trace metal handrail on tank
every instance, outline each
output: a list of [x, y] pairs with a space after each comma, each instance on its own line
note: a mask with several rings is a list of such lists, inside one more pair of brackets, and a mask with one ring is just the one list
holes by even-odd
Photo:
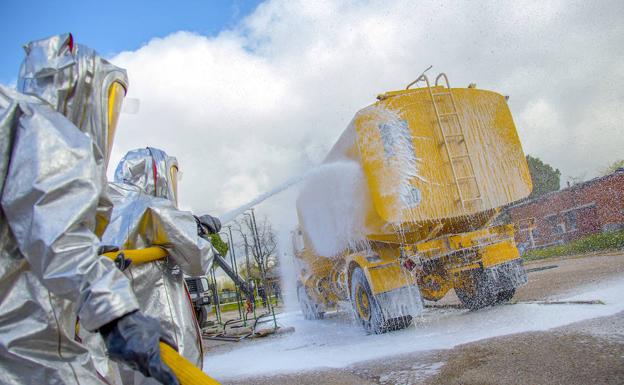
[[440, 78], [444, 78], [446, 84], [446, 88], [450, 90], [450, 86], [448, 78], [446, 74], [444, 73], [439, 73], [435, 80], [435, 86], [440, 86], [439, 82]]
[[425, 69], [417, 79], [410, 83], [406, 86], [406, 90], [410, 89], [411, 87], [412, 86], [416, 84], [420, 81], [425, 81], [427, 85], [428, 88], [429, 86], [430, 88], [428, 79], [425, 73], [433, 67], [431, 64], [427, 69]]
[[[457, 112], [457, 108], [454, 96], [451, 90], [450, 84], [447, 75], [444, 73], [439, 73], [435, 81], [435, 86], [445, 86], [439, 84], [441, 78], [443, 78], [452, 104], [452, 114], [456, 116], [458, 127], [459, 125], [460, 134], [465, 146], [465, 150], [472, 174], [471, 176], [464, 177], [459, 179], [474, 179], [477, 191], [477, 195], [470, 199], [463, 199], [461, 192], [460, 193], [460, 198], [463, 209], [465, 207], [465, 202], [481, 200], [482, 199], [480, 187], [476, 178], [474, 166], [472, 162], [472, 157], [469, 148], [466, 144], [465, 139], [465, 135], [463, 125], [458, 113]], [[443, 126], [441, 125], [440, 116], [438, 116], [441, 131]], [[456, 180], [458, 190], [460, 189], [458, 180]], [[445, 136], [444, 131], [441, 135]], [[434, 101], [434, 107], [435, 105], [435, 99]]]
[[[437, 105], [435, 101], [435, 96], [431, 88], [429, 80], [425, 74], [423, 73], [418, 79], [411, 83], [408, 87], [422, 79], [426, 82], [427, 89], [430, 95], [433, 104], [437, 119], [438, 123], [443, 139], [445, 150], [450, 162], [452, 174], [454, 179], [459, 196], [460, 200], [463, 206], [463, 198], [460, 186], [458, 180], [456, 172], [452, 162], [452, 157], [450, 153], [449, 147], [445, 137], [440, 115], [440, 112]], [[446, 78], [448, 87], [449, 84], [445, 74], [441, 73], [436, 77], [436, 87], [439, 80], [442, 75]], [[447, 88], [449, 93], [450, 93], [450, 87]]]
[[[476, 179], [471, 155], [467, 146], [465, 156], [452, 156], [450, 152], [447, 137], [454, 136], [460, 137], [465, 145], [465, 136], [463, 126], [458, 114], [454, 97], [451, 90], [450, 83], [446, 74], [442, 73], [438, 74], [434, 83], [434, 87], [446, 87], [447, 91], [434, 93], [432, 89], [431, 84], [428, 78], [424, 73], [433, 67], [430, 66], [415, 80], [407, 85], [406, 90], [410, 89], [414, 85], [420, 82], [424, 82], [429, 93], [432, 101], [443, 140], [446, 153], [449, 159], [453, 177], [459, 197], [460, 203], [465, 210], [465, 203], [482, 199], [480, 188]], [[459, 178], [452, 160], [462, 157], [468, 158], [468, 160], [472, 174], [473, 175]], [[476, 196], [465, 200], [461, 189], [459, 181], [465, 179], [474, 179], [476, 184], [477, 192]], [[442, 117], [449, 117], [455, 115], [459, 129], [459, 133], [452, 135], [446, 135], [443, 128], [442, 121]], [[447, 112], [441, 113], [434, 97], [448, 95], [451, 101], [452, 112]], [[442, 78], [445, 84], [440, 84]]]

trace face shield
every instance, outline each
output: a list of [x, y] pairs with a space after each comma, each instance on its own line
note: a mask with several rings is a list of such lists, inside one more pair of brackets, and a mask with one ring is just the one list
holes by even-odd
[[121, 111], [124, 98], [126, 94], [126, 88], [119, 82], [115, 81], [110, 86], [108, 91], [107, 114], [107, 155], [110, 156], [119, 117]]
[[178, 205], [178, 174], [179, 170], [177, 165], [174, 165], [170, 167], [170, 171], [169, 180], [171, 188], [173, 195], [173, 200], [177, 207]]

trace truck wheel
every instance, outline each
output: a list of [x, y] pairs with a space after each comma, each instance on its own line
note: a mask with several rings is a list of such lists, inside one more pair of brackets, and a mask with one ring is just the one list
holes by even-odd
[[411, 325], [412, 320], [412, 316], [401, 316], [403, 317], [394, 318], [387, 321], [386, 324], [387, 324], [386, 331], [392, 331], [404, 329]]
[[466, 284], [460, 287], [455, 287], [455, 291], [461, 303], [467, 308], [474, 310], [490, 306], [497, 302], [498, 297], [496, 293], [493, 293], [487, 285], [485, 280], [481, 273], [471, 274], [471, 276]]
[[497, 294], [496, 304], [497, 303], [503, 303], [508, 302], [512, 299], [515, 294], [515, 288], [512, 289], [503, 291], [502, 291]]
[[316, 320], [324, 318], [324, 313], [320, 305], [315, 302], [308, 294], [305, 287], [301, 284], [299, 284], [297, 290], [297, 295], [300, 306], [305, 319], [308, 320]]
[[200, 328], [204, 328], [207, 326], [208, 314], [208, 309], [204, 306], [200, 306], [199, 311], [196, 311], [197, 320]]
[[379, 305], [372, 293], [366, 278], [361, 268], [357, 267], [352, 271], [351, 278], [351, 286], [350, 288], [351, 300], [355, 316], [364, 329], [369, 333], [381, 334], [387, 331]]
[[486, 280], [483, 278], [483, 274], [477, 273], [472, 275], [471, 283], [462, 287], [456, 287], [455, 291], [462, 304], [466, 307], [474, 310], [501, 303], [509, 302], [515, 294], [515, 288], [510, 289], [497, 292], [493, 292], [493, 289], [486, 284]]

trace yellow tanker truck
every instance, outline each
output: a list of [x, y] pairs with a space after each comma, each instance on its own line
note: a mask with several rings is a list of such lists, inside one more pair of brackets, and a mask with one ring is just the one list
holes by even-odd
[[513, 226], [491, 224], [500, 207], [528, 196], [533, 188], [528, 167], [505, 97], [497, 93], [478, 89], [473, 84], [467, 88], [450, 88], [446, 74], [440, 74], [432, 84], [424, 73], [404, 90], [387, 92], [378, 96], [377, 102], [359, 111], [334, 146], [319, 169], [308, 178], [299, 195], [297, 202], [299, 225], [292, 238], [299, 269], [298, 296], [305, 318], [321, 319], [325, 311], [350, 300], [355, 317], [368, 332], [376, 333], [406, 327], [414, 316], [422, 312], [423, 299], [438, 301], [452, 288], [466, 308], [475, 309], [510, 300], [518, 287], [526, 283], [527, 279], [514, 239]]

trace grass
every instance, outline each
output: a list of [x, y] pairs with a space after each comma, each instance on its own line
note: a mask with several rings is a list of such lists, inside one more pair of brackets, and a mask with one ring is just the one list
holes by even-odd
[[[236, 302], [231, 302], [229, 303], [221, 304], [220, 308], [221, 312], [225, 312], [229, 311], [236, 310], [238, 309], [237, 304]], [[256, 299], [256, 307], [257, 309], [263, 307], [261, 299]], [[275, 306], [277, 303], [275, 299], [275, 297], [271, 297], [271, 303]], [[213, 309], [211, 313], [212, 315], [214, 312], [214, 306]], [[244, 303], [241, 305], [244, 310]]]
[[541, 249], [528, 250], [522, 257], [528, 261], [544, 259], [555, 257], [581, 254], [591, 252], [624, 249], [624, 231], [615, 231], [617, 232], [600, 233], [589, 235], [563, 245], [557, 245], [548, 247]]

